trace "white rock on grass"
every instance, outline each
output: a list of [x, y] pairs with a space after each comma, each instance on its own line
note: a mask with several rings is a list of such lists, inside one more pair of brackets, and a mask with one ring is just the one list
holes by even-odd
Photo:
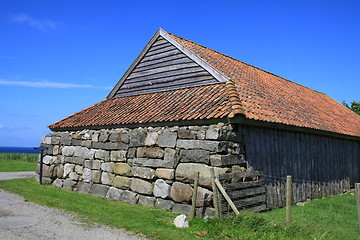
[[189, 223], [187, 218], [186, 215], [182, 214], [178, 216], [177, 216], [174, 221], [173, 224], [178, 228], [185, 228], [189, 227]]

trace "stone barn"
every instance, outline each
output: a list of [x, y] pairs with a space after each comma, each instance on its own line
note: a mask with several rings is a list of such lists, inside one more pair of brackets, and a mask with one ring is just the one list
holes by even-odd
[[290, 173], [294, 178], [311, 181], [328, 182], [349, 178], [351, 183], [360, 182], [360, 117], [328, 96], [205, 47], [159, 29], [144, 48], [110, 93], [105, 100], [48, 126], [54, 132], [43, 137], [41, 145], [48, 148], [45, 152], [43, 174], [45, 180], [55, 186], [93, 195], [181, 212], [189, 212], [195, 172], [200, 172], [198, 195], [201, 200], [196, 204], [198, 213], [211, 213], [212, 199], [210, 168], [214, 168], [216, 175], [221, 175], [236, 168], [245, 171], [249, 169], [259, 170], [267, 176], [283, 177]]

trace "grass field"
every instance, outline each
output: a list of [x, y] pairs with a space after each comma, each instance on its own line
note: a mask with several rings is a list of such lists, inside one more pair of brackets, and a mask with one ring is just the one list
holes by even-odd
[[35, 171], [38, 159], [38, 154], [26, 153], [0, 153], [0, 172], [8, 172], [29, 171]]
[[123, 202], [113, 201], [56, 188], [50, 185], [40, 185], [33, 179], [16, 179], [18, 180], [0, 181], [0, 188], [21, 195], [27, 200], [38, 204], [62, 209], [73, 212], [81, 217], [86, 221], [90, 220], [106, 224], [113, 227], [122, 228], [138, 233], [143, 234], [152, 239], [280, 239], [360, 239], [360, 234], [357, 223], [356, 200], [354, 194], [347, 194], [329, 197], [311, 202], [303, 207], [293, 206], [292, 211], [292, 222], [288, 227], [285, 223], [285, 209], [279, 209], [263, 213], [243, 213], [239, 216], [217, 219], [195, 219], [190, 222], [190, 228], [182, 229], [177, 229], [172, 225], [172, 221], [178, 214], [162, 210], [154, 209], [137, 205], [131, 205]]

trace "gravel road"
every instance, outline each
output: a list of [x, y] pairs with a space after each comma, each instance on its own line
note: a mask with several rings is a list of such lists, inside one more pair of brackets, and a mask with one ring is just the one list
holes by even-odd
[[[74, 215], [64, 211], [38, 205], [30, 202], [26, 202], [23, 198], [18, 195], [8, 193], [0, 189], [0, 240], [47, 240], [51, 239], [60, 240], [84, 239], [88, 240], [103, 239], [111, 240], [115, 239], [122, 240], [146, 239], [118, 229], [112, 228], [92, 222], [82, 221]], [[6, 179], [34, 176], [32, 172], [22, 173], [4, 173], [0, 172], [0, 180], [8, 180]]]

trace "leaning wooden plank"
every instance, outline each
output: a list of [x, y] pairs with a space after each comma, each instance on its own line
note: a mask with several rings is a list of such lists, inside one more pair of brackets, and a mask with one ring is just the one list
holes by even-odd
[[214, 181], [216, 185], [228, 203], [232, 209], [235, 213], [237, 215], [239, 215], [239, 211], [238, 210], [228, 195], [225, 190], [222, 186], [218, 179], [215, 179]]
[[244, 198], [245, 197], [255, 195], [262, 194], [266, 192], [265, 186], [259, 186], [261, 187], [249, 188], [244, 189], [237, 191], [233, 191], [228, 194], [232, 199]]
[[241, 189], [251, 187], [261, 186], [265, 184], [264, 180], [256, 180], [258, 181], [241, 182], [229, 184], [226, 185], [228, 190]]
[[158, 49], [153, 51], [148, 51], [145, 55], [145, 57], [147, 57], [159, 54], [165, 52], [166, 52], [177, 49], [172, 45], [171, 45], [161, 48]]

